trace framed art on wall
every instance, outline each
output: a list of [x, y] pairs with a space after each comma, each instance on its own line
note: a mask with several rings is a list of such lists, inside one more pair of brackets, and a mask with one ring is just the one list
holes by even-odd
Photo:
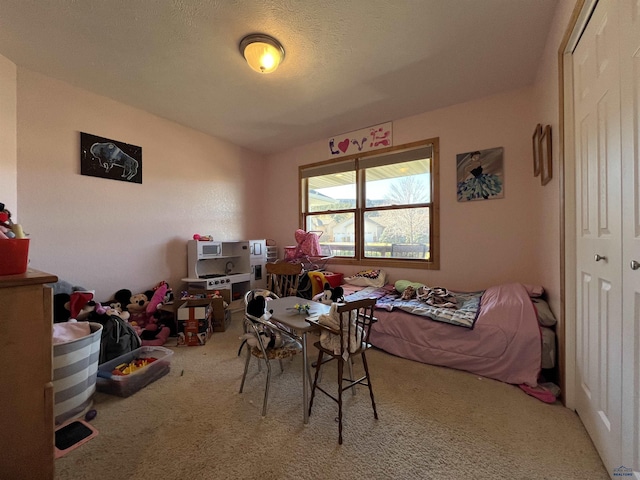
[[504, 198], [503, 163], [503, 146], [489, 149], [464, 153], [456, 155], [457, 165], [457, 198], [459, 202]]
[[532, 138], [533, 158], [533, 163], [534, 177], [540, 175], [540, 139], [542, 135], [543, 131], [541, 124], [537, 124], [534, 131]]
[[551, 127], [550, 125], [546, 125], [543, 130], [539, 143], [540, 161], [541, 184], [545, 185], [550, 182], [552, 175], [552, 148]]
[[81, 174], [85, 175], [142, 184], [142, 151], [141, 147], [81, 132], [80, 148], [81, 152]]

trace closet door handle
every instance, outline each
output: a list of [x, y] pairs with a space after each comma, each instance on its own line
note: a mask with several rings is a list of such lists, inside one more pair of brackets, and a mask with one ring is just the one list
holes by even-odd
[[606, 256], [602, 256], [598, 254], [595, 254], [594, 258], [596, 262], [603, 260], [606, 261], [607, 259], [607, 257]]
[[640, 267], [640, 263], [634, 260], [633, 259], [630, 263], [630, 268], [633, 270], [638, 270]]

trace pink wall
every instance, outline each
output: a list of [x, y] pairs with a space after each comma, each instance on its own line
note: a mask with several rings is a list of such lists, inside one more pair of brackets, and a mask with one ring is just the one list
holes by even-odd
[[17, 185], [16, 181], [17, 165], [16, 107], [17, 85], [17, 70], [15, 65], [0, 54], [0, 200], [12, 214], [12, 220], [18, 222], [17, 199]]
[[[536, 121], [533, 112], [535, 103], [532, 89], [522, 89], [414, 116], [393, 121], [394, 145], [435, 137], [440, 138], [441, 268], [437, 271], [406, 269], [386, 269], [391, 281], [407, 279], [457, 290], [477, 290], [499, 283], [517, 281], [557, 288], [557, 284], [547, 274], [548, 262], [541, 262], [541, 244], [558, 243], [549, 236], [548, 212], [539, 207], [550, 189], [541, 188], [539, 177], [533, 177], [531, 137]], [[321, 141], [269, 157], [267, 191], [272, 206], [266, 214], [267, 233], [282, 246], [294, 243], [293, 232], [298, 226], [298, 189], [297, 166], [329, 159], [327, 141]], [[458, 203], [456, 193], [456, 154], [494, 147], [504, 147], [505, 199]], [[359, 267], [332, 265], [337, 272], [354, 273]]]
[[[97, 289], [100, 299], [122, 287], [140, 291], [163, 279], [177, 285], [186, 273], [185, 242], [195, 232], [211, 234], [225, 240], [265, 237], [275, 239], [280, 247], [294, 243], [293, 232], [298, 226], [298, 165], [325, 160], [329, 155], [325, 140], [263, 158], [251, 152], [133, 108], [24, 69], [17, 69], [17, 162], [4, 155], [0, 161], [2, 193], [16, 183], [21, 222], [32, 237], [31, 266], [57, 274], [63, 279]], [[515, 281], [545, 285], [554, 304], [559, 300], [559, 202], [556, 163], [552, 182], [543, 188], [532, 172], [531, 135], [536, 122], [557, 125], [557, 72], [555, 50], [571, 9], [561, 4], [535, 86], [401, 119], [393, 119], [394, 145], [432, 137], [440, 138], [441, 202], [441, 270], [388, 269], [391, 280], [409, 279], [461, 290], [481, 289], [496, 283]], [[131, 184], [79, 175], [79, 135], [81, 131], [143, 146], [143, 185]], [[456, 199], [455, 157], [458, 152], [504, 146], [505, 199], [460, 203]], [[0, 81], [3, 87], [15, 85], [15, 66], [0, 56]], [[0, 121], [11, 127], [11, 112], [0, 103]], [[349, 274], [360, 268], [338, 264], [333, 269]]]
[[[97, 299], [106, 300], [121, 287], [140, 293], [163, 279], [178, 289], [186, 272], [186, 242], [194, 233], [211, 234], [222, 240], [239, 240], [259, 236], [262, 231], [262, 188], [260, 184], [264, 168], [262, 158], [249, 151], [136, 109], [39, 74], [19, 68], [18, 73], [18, 159], [17, 182], [21, 221], [31, 237], [30, 267], [50, 272], [69, 282], [97, 290]], [[143, 184], [135, 184], [80, 175], [80, 131], [136, 145], [142, 146]]]
[[561, 172], [561, 154], [559, 142], [560, 127], [559, 122], [559, 83], [558, 50], [570, 20], [576, 2], [559, 2], [546, 44], [544, 53], [540, 63], [536, 80], [534, 86], [534, 95], [536, 99], [534, 110], [536, 122], [545, 125], [551, 125], [552, 132], [553, 166], [553, 178], [544, 188], [544, 194], [540, 198], [539, 208], [546, 213], [545, 227], [547, 232], [538, 247], [537, 255], [543, 269], [543, 273], [547, 278], [546, 282], [551, 286], [549, 300], [552, 309], [560, 320], [561, 300], [560, 296], [561, 284], [560, 272], [561, 252], [560, 248], [561, 216], [561, 186], [560, 182]]

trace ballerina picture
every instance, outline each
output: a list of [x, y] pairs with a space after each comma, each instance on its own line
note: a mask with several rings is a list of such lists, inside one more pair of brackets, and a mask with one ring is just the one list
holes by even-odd
[[504, 198], [503, 167], [503, 147], [498, 147], [486, 150], [469, 152], [457, 155], [457, 197], [459, 202], [500, 198]]

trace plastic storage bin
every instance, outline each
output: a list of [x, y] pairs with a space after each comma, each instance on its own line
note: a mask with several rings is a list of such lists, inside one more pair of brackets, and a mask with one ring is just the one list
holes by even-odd
[[0, 275], [6, 275], [21, 274], [27, 271], [28, 262], [29, 238], [23, 239], [6, 239], [0, 240]]
[[[164, 347], [156, 346], [143, 346], [131, 352], [104, 363], [98, 366], [97, 379], [96, 387], [98, 391], [123, 397], [127, 397], [135, 393], [146, 386], [167, 374], [170, 370], [170, 364], [173, 351]], [[153, 358], [157, 360], [127, 375], [112, 375], [114, 368], [121, 364], [130, 362], [136, 359]]]

